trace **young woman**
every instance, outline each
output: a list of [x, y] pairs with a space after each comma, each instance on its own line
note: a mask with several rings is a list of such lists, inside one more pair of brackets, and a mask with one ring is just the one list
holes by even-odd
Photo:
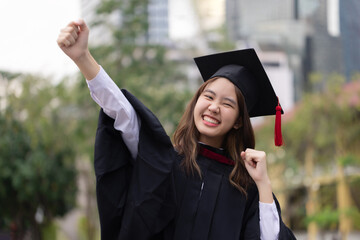
[[200, 87], [189, 104], [174, 135], [172, 143], [155, 116], [138, 100], [125, 90], [120, 90], [90, 54], [87, 44], [89, 31], [84, 21], [80, 20], [71, 23], [62, 30], [57, 41], [60, 47], [77, 65], [87, 81], [92, 97], [101, 107], [95, 146], [95, 171], [97, 179], [97, 196], [101, 227], [101, 239], [295, 239], [294, 234], [282, 223], [279, 205], [272, 193], [271, 183], [267, 173], [266, 154], [261, 151], [254, 150], [255, 142], [253, 131], [249, 117], [273, 114], [278, 104], [277, 99], [269, 81], [254, 51], [250, 49], [206, 56], [194, 59], [205, 81]]

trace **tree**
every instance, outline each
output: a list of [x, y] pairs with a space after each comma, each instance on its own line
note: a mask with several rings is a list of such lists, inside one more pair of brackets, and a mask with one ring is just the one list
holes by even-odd
[[62, 216], [75, 206], [76, 180], [76, 170], [74, 164], [75, 155], [73, 145], [68, 137], [72, 129], [70, 121], [63, 121], [68, 118], [66, 109], [61, 100], [65, 89], [61, 84], [55, 87], [38, 77], [21, 75], [3, 82], [6, 95], [0, 99], [4, 107], [0, 112], [0, 203], [1, 227], [13, 230], [13, 239], [21, 239], [28, 233], [32, 239], [42, 239], [42, 229], [48, 225], [55, 217]]

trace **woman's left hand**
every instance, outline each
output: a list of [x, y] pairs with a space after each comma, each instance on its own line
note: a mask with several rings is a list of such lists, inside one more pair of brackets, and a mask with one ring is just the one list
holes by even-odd
[[256, 184], [259, 191], [259, 197], [261, 202], [272, 203], [273, 199], [272, 192], [271, 183], [267, 173], [266, 156], [265, 152], [247, 148], [246, 150], [241, 152], [241, 157], [244, 161], [245, 166], [249, 174]]

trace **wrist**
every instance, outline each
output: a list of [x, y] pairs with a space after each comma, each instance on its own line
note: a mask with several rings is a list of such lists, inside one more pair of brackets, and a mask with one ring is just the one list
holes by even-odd
[[267, 179], [260, 182], [256, 182], [257, 188], [258, 188], [259, 196], [259, 201], [265, 203], [271, 203], [273, 202], [273, 198], [271, 182], [270, 179], [267, 178]]
[[79, 65], [83, 65], [91, 61], [92, 56], [91, 55], [91, 54], [88, 49], [87, 49], [82, 52], [82, 53], [77, 56], [71, 59], [75, 62], [75, 64]]
[[82, 73], [84, 77], [88, 80], [90, 80], [94, 78], [96, 76], [100, 69], [100, 67], [96, 61], [92, 56], [89, 50], [86, 50], [84, 54], [75, 61], [74, 59], [74, 61]]

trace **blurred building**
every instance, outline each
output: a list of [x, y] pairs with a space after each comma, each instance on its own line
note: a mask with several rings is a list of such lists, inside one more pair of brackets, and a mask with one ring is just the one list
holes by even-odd
[[168, 44], [169, 42], [169, 19], [168, 0], [149, 0], [148, 11], [148, 21], [149, 25], [148, 32], [148, 39], [149, 43], [160, 44]]
[[337, 0], [276, 0], [272, 1], [262, 0], [226, 0], [226, 21], [229, 37], [235, 41], [245, 42], [246, 46], [257, 46], [264, 51], [282, 51], [288, 56], [290, 69], [294, 70], [295, 100], [300, 99], [302, 92], [310, 87], [309, 77], [311, 73], [320, 73], [325, 78], [335, 72], [346, 76], [348, 80], [355, 74], [360, 72], [360, 44], [358, 40], [360, 36], [360, 25], [358, 19], [360, 11], [360, 1], [354, 0], [341, 1]]
[[310, 73], [320, 73], [325, 77], [331, 75], [329, 74], [337, 73], [344, 74], [344, 69], [341, 38], [339, 34], [335, 34], [336, 30], [330, 31], [332, 23], [330, 20], [330, 16], [335, 19], [339, 16], [339, 12], [335, 11], [337, 2], [335, 1], [320, 0], [318, 5], [314, 11], [307, 17], [309, 33], [306, 37], [306, 42], [304, 64], [305, 82]]
[[261, 0], [254, 0], [250, 1], [246, 0], [226, 0], [226, 13], [227, 25], [229, 34], [233, 40], [253, 38], [267, 38], [266, 42], [274, 38], [274, 34], [265, 35], [266, 29], [269, 25], [278, 24], [281, 22], [287, 22], [293, 18], [293, 1], [285, 0], [275, 0], [271, 1]]
[[358, 18], [360, 11], [360, 1], [354, 0], [341, 1], [339, 0], [319, 0], [318, 4], [312, 13], [307, 17], [309, 32], [306, 43], [304, 69], [306, 74], [313, 72], [317, 72], [327, 76], [334, 73], [338, 73], [344, 75], [348, 82], [355, 74], [360, 73], [360, 43], [358, 40], [360, 36], [360, 25]]
[[294, 92], [292, 102], [300, 98], [304, 76], [302, 67], [303, 51], [306, 41], [307, 30], [305, 22], [300, 19], [299, 3], [295, 0], [277, 0], [273, 1], [259, 0], [254, 0], [250, 1], [244, 0], [226, 0], [226, 19], [227, 31], [231, 39], [237, 42], [239, 46], [246, 47], [253, 47], [263, 52], [280, 52], [284, 53], [287, 59], [288, 65], [292, 72], [291, 79], [293, 89], [288, 91]]
[[201, 25], [202, 30], [205, 31], [216, 29], [222, 26], [225, 22], [225, 0], [196, 0], [198, 1], [193, 1], [196, 7], [198, 15], [199, 15], [199, 21]]
[[352, 78], [354, 74], [360, 73], [360, 40], [359, 42], [360, 34], [360, 23], [359, 19], [360, 11], [360, 1], [356, 0], [347, 0], [345, 1], [337, 0], [339, 5], [340, 21], [340, 29], [342, 42], [343, 54], [345, 66], [344, 70], [348, 80]]
[[[149, 0], [147, 11], [148, 26], [148, 30], [144, 38], [147, 43], [154, 44], [160, 44], [165, 45], [169, 44], [169, 33], [168, 0]], [[99, 6], [101, 4], [101, 0], [81, 0], [81, 9], [83, 18], [88, 22], [93, 23], [97, 23], [94, 21], [104, 18], [104, 16], [96, 15], [96, 10]], [[98, 44], [105, 43], [112, 40], [111, 32], [106, 30], [102, 25], [98, 27], [92, 27], [92, 33], [90, 37], [91, 44]], [[107, 21], [120, 28], [126, 26], [122, 26], [122, 14], [120, 10], [116, 10], [109, 16], [107, 16]]]
[[285, 112], [289, 111], [293, 108], [294, 104], [294, 89], [293, 76], [293, 72], [290, 68], [287, 56], [282, 52], [274, 52], [267, 51], [265, 52], [259, 52], [259, 57], [274, 89]]

